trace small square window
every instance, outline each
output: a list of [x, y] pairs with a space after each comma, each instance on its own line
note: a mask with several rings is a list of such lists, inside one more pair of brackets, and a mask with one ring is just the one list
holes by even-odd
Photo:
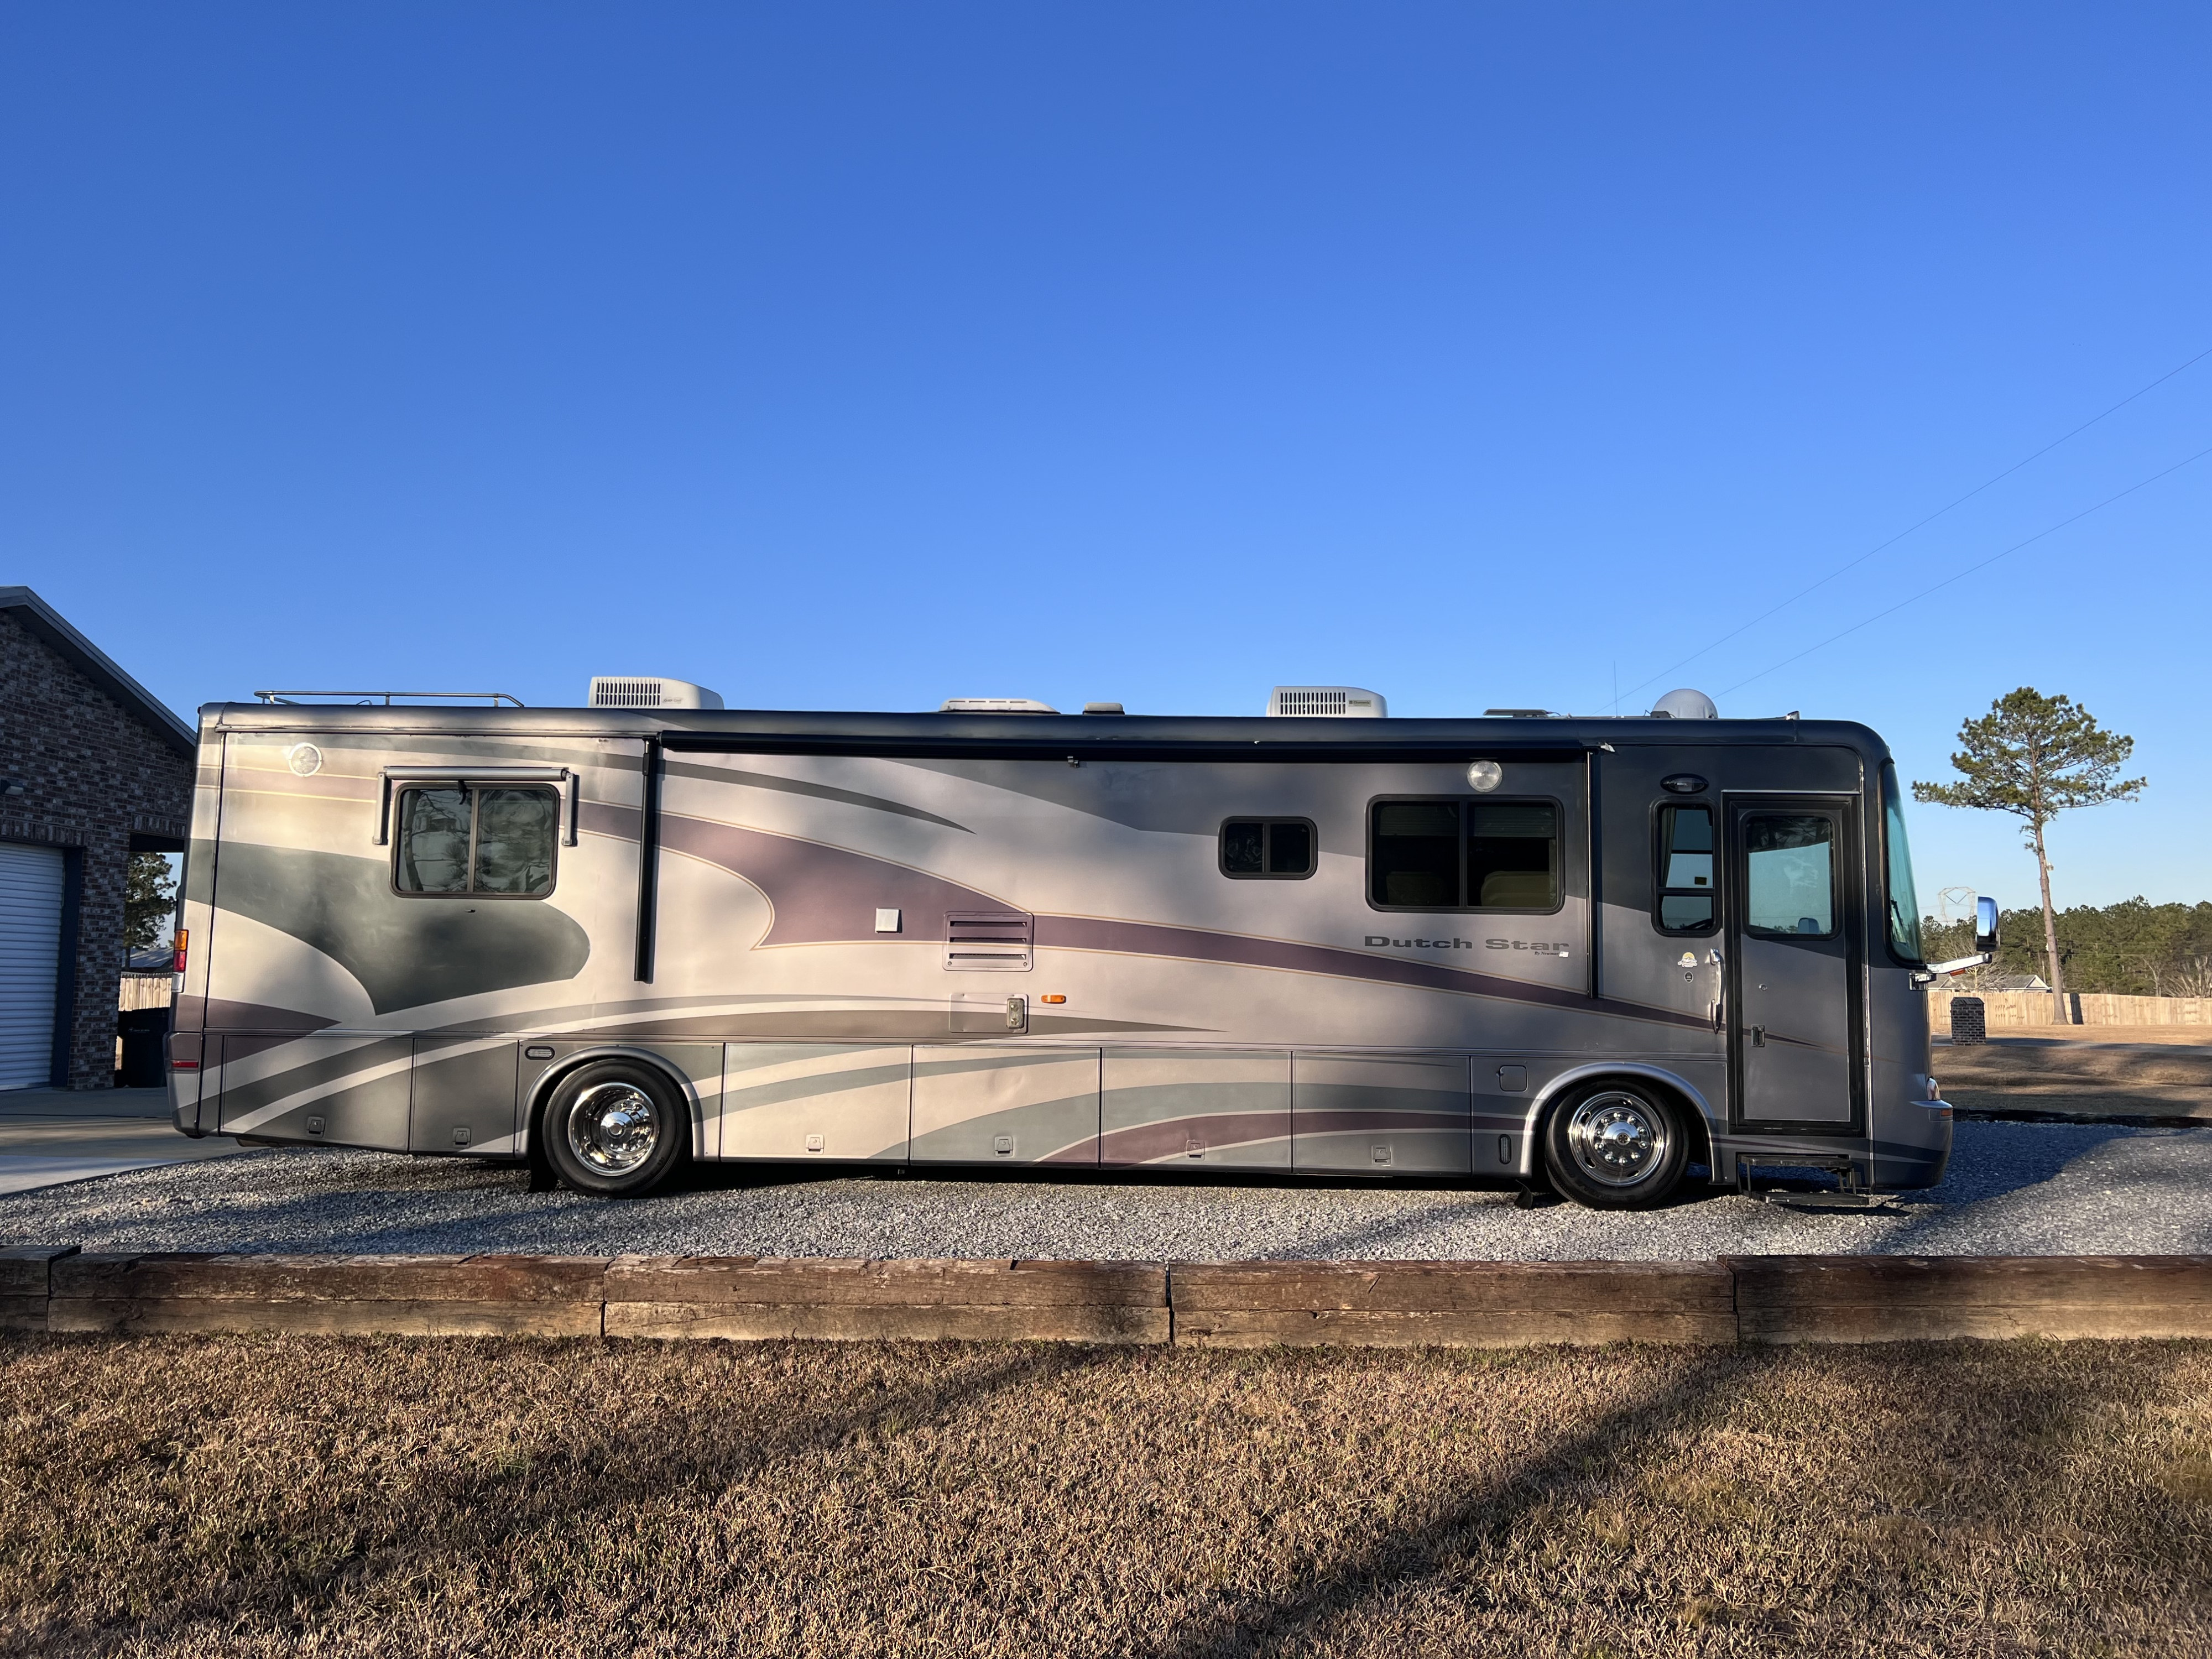
[[1304, 819], [1239, 819], [1224, 822], [1220, 831], [1219, 869], [1224, 875], [1240, 879], [1301, 879], [1313, 875], [1315, 869], [1316, 831], [1311, 821]]

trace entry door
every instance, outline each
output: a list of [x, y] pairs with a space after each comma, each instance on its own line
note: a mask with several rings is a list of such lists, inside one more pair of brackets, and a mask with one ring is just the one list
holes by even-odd
[[1854, 804], [1846, 797], [1795, 796], [1730, 799], [1729, 817], [1732, 882], [1729, 883], [1729, 1034], [1735, 1115], [1738, 1126], [1849, 1130], [1859, 1121], [1861, 1008]]

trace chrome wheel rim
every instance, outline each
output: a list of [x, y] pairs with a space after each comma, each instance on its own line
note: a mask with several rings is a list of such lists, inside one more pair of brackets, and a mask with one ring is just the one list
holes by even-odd
[[568, 1110], [566, 1126], [567, 1141], [573, 1153], [585, 1167], [599, 1174], [617, 1175], [637, 1169], [650, 1158], [659, 1138], [659, 1114], [652, 1097], [631, 1084], [611, 1082], [592, 1085], [580, 1092]]
[[1671, 1141], [1666, 1119], [1646, 1101], [1627, 1092], [1607, 1091], [1586, 1099], [1575, 1109], [1567, 1127], [1567, 1142], [1578, 1169], [1593, 1180], [1608, 1187], [1626, 1188], [1641, 1182], [1665, 1161]]

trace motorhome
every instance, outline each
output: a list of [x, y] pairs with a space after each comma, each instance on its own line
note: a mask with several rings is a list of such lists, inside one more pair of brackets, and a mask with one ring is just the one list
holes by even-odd
[[595, 679], [591, 707], [546, 708], [281, 694], [202, 709], [169, 1079], [183, 1133], [514, 1161], [586, 1194], [647, 1193], [686, 1160], [951, 1170], [1028, 1168], [1519, 1184], [1607, 1208], [1652, 1206], [1693, 1179], [1733, 1188], [1776, 1170], [1829, 1170], [1849, 1194], [1926, 1188], [1943, 1176], [1953, 1126], [1930, 1071], [1926, 980], [1897, 772], [1880, 737], [1843, 721], [1721, 719], [1693, 692], [1634, 719], [1502, 711], [1469, 719], [1392, 719], [1381, 696], [1351, 687], [1279, 688], [1255, 718], [1130, 715], [1107, 703], [1070, 716], [1022, 698], [957, 699], [927, 714], [743, 712], [682, 681]]

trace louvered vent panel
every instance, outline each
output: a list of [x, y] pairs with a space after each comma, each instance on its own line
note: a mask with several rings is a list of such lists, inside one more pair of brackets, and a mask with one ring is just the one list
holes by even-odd
[[624, 708], [654, 708], [661, 705], [663, 695], [662, 683], [659, 680], [603, 678], [595, 682], [592, 699], [594, 706]]
[[947, 970], [982, 971], [1028, 971], [1031, 966], [1032, 918], [1026, 912], [947, 912], [945, 965]]
[[1387, 713], [1386, 701], [1380, 694], [1362, 688], [1339, 686], [1278, 686], [1272, 690], [1267, 713], [1272, 717], [1382, 718]]

